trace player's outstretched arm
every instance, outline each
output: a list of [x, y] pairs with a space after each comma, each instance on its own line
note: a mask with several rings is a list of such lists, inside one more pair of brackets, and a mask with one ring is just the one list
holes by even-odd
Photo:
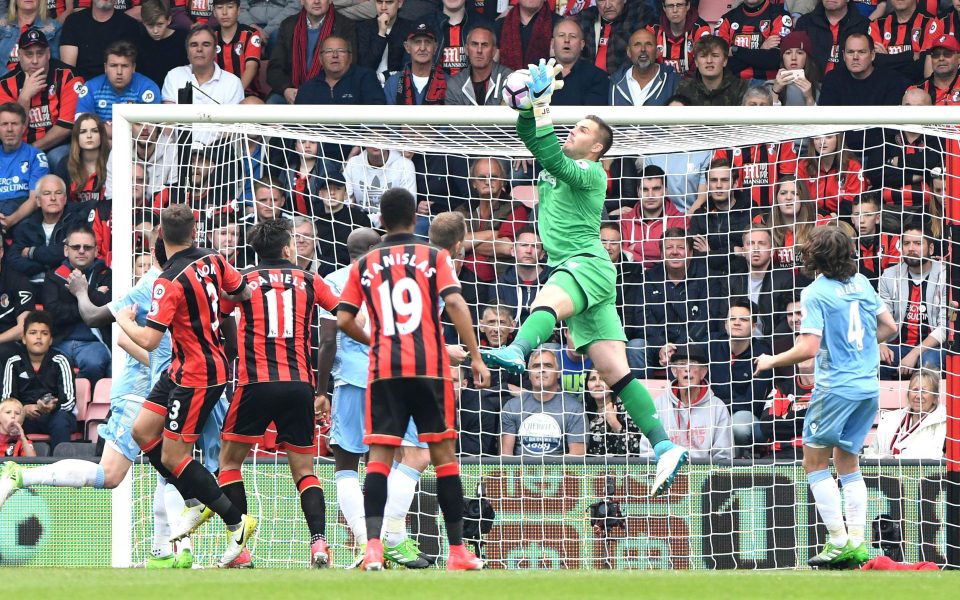
[[796, 344], [789, 350], [772, 356], [763, 354], [755, 359], [756, 366], [754, 376], [758, 375], [763, 371], [786, 366], [795, 365], [816, 356], [820, 346], [820, 336], [809, 333], [803, 333], [798, 336]]
[[477, 341], [474, 333], [472, 320], [467, 303], [460, 293], [450, 293], [444, 297], [446, 311], [453, 323], [461, 340], [466, 347], [471, 359], [471, 368], [473, 372], [474, 383], [477, 388], [487, 388], [490, 383], [490, 375], [489, 370], [481, 358]]

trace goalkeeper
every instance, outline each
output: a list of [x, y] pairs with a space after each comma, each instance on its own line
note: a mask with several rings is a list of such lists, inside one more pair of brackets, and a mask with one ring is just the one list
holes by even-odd
[[560, 67], [552, 60], [531, 66], [527, 86], [533, 107], [518, 113], [516, 131], [542, 168], [538, 184], [539, 201], [538, 210], [539, 231], [552, 273], [533, 301], [531, 311], [511, 345], [481, 352], [487, 365], [502, 367], [515, 374], [523, 373], [528, 355], [551, 336], [559, 320], [565, 320], [577, 352], [589, 355], [603, 380], [622, 401], [627, 411], [654, 448], [659, 463], [650, 495], [657, 496], [667, 491], [677, 473], [689, 459], [687, 450], [672, 443], [659, 420], [650, 393], [632, 376], [626, 357], [624, 331], [615, 305], [616, 287], [616, 270], [600, 241], [600, 223], [607, 185], [606, 174], [599, 160], [612, 146], [612, 130], [602, 119], [591, 115], [578, 122], [561, 146], [550, 118], [550, 98], [564, 83], [555, 79]]

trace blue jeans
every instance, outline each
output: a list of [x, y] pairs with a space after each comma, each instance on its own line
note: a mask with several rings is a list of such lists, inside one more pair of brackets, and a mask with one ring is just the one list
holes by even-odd
[[83, 341], [63, 340], [55, 348], [68, 357], [78, 369], [77, 377], [89, 379], [93, 385], [102, 378], [111, 376], [111, 355], [107, 347], [99, 341]]
[[[880, 370], [880, 379], [887, 380], [899, 380], [900, 376], [898, 372], [898, 368], [903, 357], [911, 351], [915, 347], [901, 344], [888, 344], [889, 349], [894, 353], [894, 362], [892, 366], [881, 363]], [[942, 371], [944, 367], [944, 352], [942, 348], [922, 349], [920, 358], [916, 367], [925, 367], [938, 371]]]
[[72, 412], [61, 410], [54, 410], [35, 419], [26, 419], [24, 423], [24, 431], [29, 434], [36, 433], [49, 435], [51, 452], [58, 444], [69, 442], [73, 433], [77, 430], [76, 418]]

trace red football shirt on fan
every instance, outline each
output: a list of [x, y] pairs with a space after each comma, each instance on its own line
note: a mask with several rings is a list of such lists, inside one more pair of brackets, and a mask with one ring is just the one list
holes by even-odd
[[182, 387], [203, 388], [227, 383], [229, 373], [227, 360], [219, 329], [219, 307], [221, 290], [231, 295], [242, 291], [247, 284], [239, 272], [215, 251], [194, 246], [171, 256], [154, 285], [152, 305], [147, 316], [147, 326], [163, 332], [169, 328], [171, 333], [172, 357], [169, 374], [174, 383]]
[[333, 311], [339, 300], [319, 275], [304, 270], [286, 260], [262, 260], [257, 267], [245, 272], [243, 276], [252, 293], [248, 301], [240, 303], [225, 300], [221, 304], [222, 313], [228, 315], [239, 306], [238, 341], [238, 385], [274, 381], [315, 382], [315, 373], [310, 363], [311, 351], [311, 336], [318, 305], [328, 311]]
[[355, 315], [366, 304], [371, 323], [370, 380], [397, 378], [424, 377], [450, 379], [450, 368], [440, 317], [440, 300], [448, 295], [462, 291], [448, 251], [421, 243], [413, 234], [392, 234], [384, 237], [383, 242], [353, 264], [341, 294], [339, 309]]

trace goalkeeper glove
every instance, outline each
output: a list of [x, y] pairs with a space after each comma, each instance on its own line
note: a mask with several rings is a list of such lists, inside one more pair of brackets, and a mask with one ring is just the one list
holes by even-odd
[[563, 68], [552, 58], [547, 61], [541, 59], [538, 64], [529, 64], [530, 75], [526, 82], [529, 95], [533, 105], [533, 110], [536, 121], [537, 128], [546, 127], [552, 125], [549, 114], [549, 107], [553, 92], [562, 88], [564, 83], [561, 79], [557, 81], [556, 77]]

